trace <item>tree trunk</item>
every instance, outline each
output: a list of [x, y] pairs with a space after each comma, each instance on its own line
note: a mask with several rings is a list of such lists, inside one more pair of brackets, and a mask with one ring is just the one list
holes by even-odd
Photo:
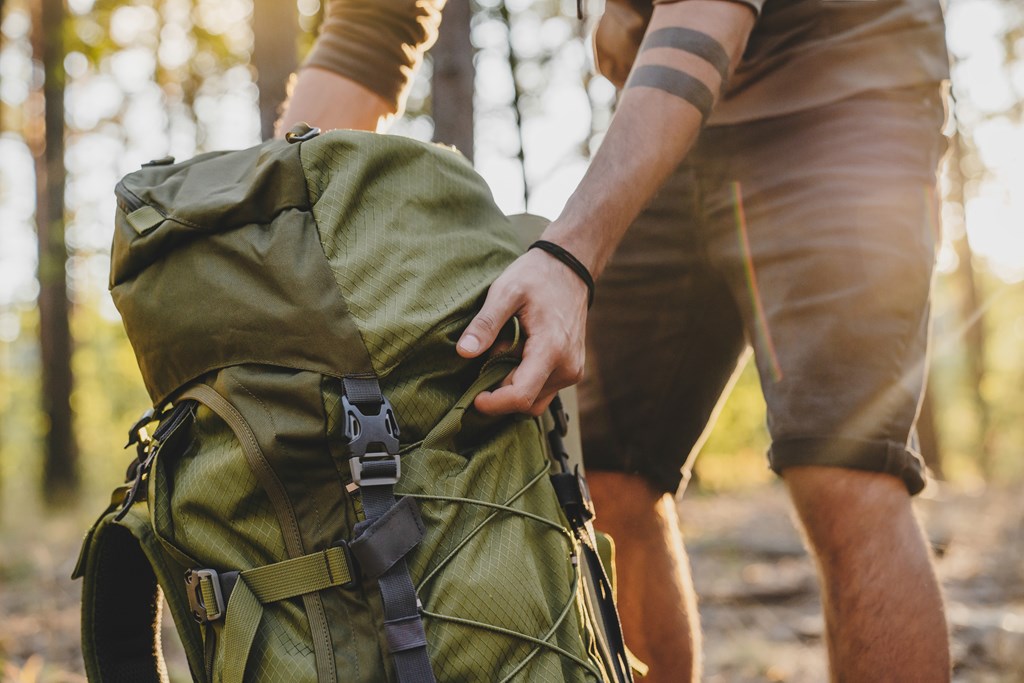
[[474, 122], [473, 99], [475, 70], [473, 62], [474, 51], [470, 39], [470, 23], [472, 16], [471, 0], [449, 0], [442, 14], [443, 19], [439, 37], [431, 52], [433, 68], [431, 99], [435, 141], [455, 146], [472, 162], [474, 150], [473, 142]]
[[[8, 366], [7, 357], [8, 350], [5, 345], [0, 351], [0, 373], [6, 374]], [[0, 444], [3, 443], [5, 427], [2, 414], [0, 414]], [[0, 103], [0, 134], [4, 132], [3, 107]], [[2, 26], [4, 18], [4, 0], [0, 0], [0, 26]], [[2, 475], [2, 468], [0, 468], [0, 494], [2, 494], [4, 481]], [[0, 52], [3, 48], [3, 34], [0, 32]], [[3, 499], [0, 495], [0, 510], [3, 510]], [[4, 402], [0, 400], [0, 407], [4, 406]]]
[[512, 42], [512, 23], [511, 14], [506, 3], [502, 2], [499, 7], [499, 14], [505, 26], [508, 43], [508, 62], [513, 85], [513, 99], [511, 106], [515, 122], [518, 146], [517, 157], [519, 164], [523, 189], [524, 210], [528, 210], [529, 205], [530, 191], [525, 163], [525, 149], [523, 132], [522, 103], [524, 93], [517, 76], [519, 60]]
[[298, 32], [298, 14], [295, 0], [255, 0], [253, 14], [254, 47], [253, 52], [253, 63], [257, 72], [257, 83], [259, 91], [259, 105], [262, 138], [266, 140], [274, 137], [274, 126], [281, 113], [281, 107], [285, 99], [288, 80], [297, 68]]
[[38, 236], [39, 330], [41, 351], [42, 405], [46, 420], [43, 472], [43, 496], [48, 505], [66, 504], [78, 491], [79, 480], [77, 443], [73, 429], [70, 399], [73, 383], [71, 365], [72, 343], [69, 324], [70, 304], [67, 294], [66, 269], [68, 254], [65, 241], [64, 204], [65, 177], [64, 156], [64, 123], [63, 20], [65, 13], [64, 0], [41, 0], [34, 5], [33, 52], [42, 62], [45, 79], [43, 89], [43, 132], [35, 136], [36, 190], [36, 216]]

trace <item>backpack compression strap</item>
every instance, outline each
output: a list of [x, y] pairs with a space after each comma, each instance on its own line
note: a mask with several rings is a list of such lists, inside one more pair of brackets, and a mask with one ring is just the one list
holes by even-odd
[[572, 458], [563, 441], [568, 431], [568, 418], [563, 409], [560, 398], [556, 396], [544, 418], [549, 444], [555, 465], [561, 470], [552, 474], [550, 479], [558, 500], [579, 542], [585, 564], [582, 569], [586, 594], [598, 621], [598, 648], [616, 683], [631, 683], [633, 680], [629, 654], [624, 641], [611, 583], [601, 561], [590, 523], [595, 514], [588, 487], [582, 475], [580, 461], [573, 467]]
[[282, 600], [332, 588], [346, 588], [356, 583], [357, 569], [353, 557], [359, 557], [358, 566], [364, 575], [372, 576], [384, 571], [416, 544], [422, 536], [423, 529], [414, 500], [404, 497], [351, 543], [341, 542], [322, 551], [247, 570], [219, 572], [213, 568], [191, 569], [185, 574], [185, 582], [192, 616], [197, 622], [206, 624], [224, 618], [223, 643], [225, 654], [223, 683], [242, 683], [253, 642], [262, 618], [264, 605]]
[[[400, 502], [395, 498], [394, 487], [400, 477], [399, 430], [391, 405], [382, 394], [376, 376], [351, 376], [343, 379], [344, 391], [342, 402], [345, 413], [345, 432], [350, 441], [350, 465], [354, 483], [360, 486], [365, 520], [356, 525], [353, 549], [364, 573], [377, 578], [385, 614], [385, 635], [400, 683], [435, 683], [426, 648], [427, 641], [420, 613], [420, 605], [404, 556], [423, 536], [423, 527], [412, 500], [404, 497]], [[370, 534], [386, 539], [387, 552], [383, 554], [360, 553], [356, 545]], [[414, 515], [414, 525], [402, 533], [375, 531], [391, 519], [407, 518]], [[412, 512], [398, 514], [409, 507]]]

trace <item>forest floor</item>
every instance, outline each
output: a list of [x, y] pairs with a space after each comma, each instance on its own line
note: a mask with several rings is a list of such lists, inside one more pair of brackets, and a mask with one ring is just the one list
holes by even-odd
[[[713, 494], [688, 493], [679, 505], [703, 617], [706, 682], [711, 683], [785, 682], [819, 683], [827, 680], [818, 597], [812, 563], [794, 529], [784, 491], [777, 484], [741, 493]], [[941, 489], [916, 504], [938, 557], [937, 564], [946, 595], [953, 639], [955, 681], [966, 683], [1024, 683], [1024, 498], [1018, 488], [965, 493]], [[8, 523], [0, 533], [0, 680], [4, 683], [84, 683], [80, 660], [78, 602], [81, 584], [69, 580], [85, 518], [65, 514], [29, 525]], [[172, 673], [179, 682], [188, 679], [179, 654], [171, 656]], [[175, 639], [170, 630], [165, 635], [165, 644]]]

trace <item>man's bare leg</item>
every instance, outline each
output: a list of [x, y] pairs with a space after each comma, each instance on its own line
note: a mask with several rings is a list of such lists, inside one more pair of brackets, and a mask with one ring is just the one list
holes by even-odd
[[683, 547], [674, 500], [669, 495], [661, 493], [639, 476], [591, 470], [586, 474], [597, 512], [596, 527], [612, 536], [617, 547], [618, 606], [627, 646], [650, 667], [650, 674], [643, 679], [646, 683], [687, 683], [700, 679], [700, 629], [688, 560]]
[[836, 683], [940, 683], [951, 680], [948, 635], [941, 594], [923, 534], [913, 514], [909, 495], [900, 480], [890, 475], [827, 467], [792, 467], [785, 470], [784, 479], [818, 563], [832, 677]]

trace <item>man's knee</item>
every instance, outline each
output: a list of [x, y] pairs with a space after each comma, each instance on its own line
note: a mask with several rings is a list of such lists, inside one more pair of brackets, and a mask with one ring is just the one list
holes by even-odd
[[652, 536], [659, 536], [669, 533], [678, 534], [678, 528], [673, 497], [641, 475], [602, 470], [588, 470], [586, 475], [596, 513], [595, 525], [601, 530], [612, 535], [619, 545], [650, 541]]
[[839, 512], [850, 507], [863, 508], [867, 511], [905, 507], [909, 508], [910, 496], [902, 480], [892, 474], [829, 466], [794, 466], [783, 470], [782, 476], [795, 502], [813, 505], [823, 513]]
[[644, 505], [655, 503], [667, 494], [642, 475], [609, 470], [588, 469], [586, 475], [589, 487], [595, 499], [599, 497], [606, 500], [611, 504], [629, 504]]

